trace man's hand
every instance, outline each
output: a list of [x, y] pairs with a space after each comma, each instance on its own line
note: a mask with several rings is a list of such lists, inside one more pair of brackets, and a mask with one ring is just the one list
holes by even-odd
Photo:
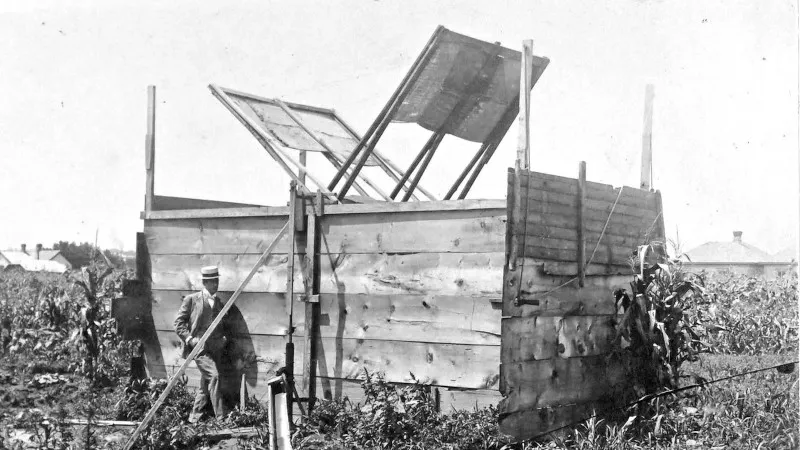
[[196, 346], [199, 341], [200, 340], [196, 337], [192, 337], [188, 340], [187, 344], [192, 348]]

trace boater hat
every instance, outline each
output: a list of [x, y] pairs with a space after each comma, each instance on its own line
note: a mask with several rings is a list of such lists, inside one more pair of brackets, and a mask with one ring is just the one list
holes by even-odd
[[202, 280], [206, 280], [219, 279], [219, 274], [217, 266], [207, 266], [202, 268], [201, 269]]

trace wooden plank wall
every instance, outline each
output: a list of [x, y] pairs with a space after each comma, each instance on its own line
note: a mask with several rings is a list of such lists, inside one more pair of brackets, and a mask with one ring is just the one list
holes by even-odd
[[592, 413], [591, 409], [612, 399], [624, 381], [623, 367], [608, 358], [615, 335], [616, 312], [613, 291], [617, 288], [629, 288], [633, 272], [629, 260], [639, 244], [663, 239], [663, 222], [658, 194], [626, 187], [621, 191], [608, 185], [586, 182], [583, 221], [586, 259], [590, 258], [597, 245], [597, 253], [587, 269], [583, 288], [578, 279], [578, 180], [522, 170], [519, 213], [514, 218], [514, 172], [509, 173], [509, 217], [508, 232], [518, 235], [517, 261], [504, 275], [500, 390], [504, 398], [500, 403], [500, 430], [521, 439], [530, 438], [573, 422]]
[[[441, 388], [442, 408], [495, 404], [499, 401], [500, 319], [499, 300], [502, 294], [506, 210], [495, 208], [328, 214], [322, 217], [319, 353], [317, 392], [320, 397], [360, 397], [359, 381], [368, 373], [384, 373], [387, 380], [400, 383], [418, 381]], [[167, 374], [180, 364], [180, 343], [173, 330], [173, 321], [183, 296], [200, 288], [199, 269], [207, 264], [221, 267], [220, 296], [227, 300], [289, 217], [277, 215], [265, 217], [224, 217], [145, 220], [145, 233], [152, 272], [152, 314]], [[237, 327], [237, 346], [242, 353], [237, 366], [246, 372], [250, 393], [264, 395], [267, 381], [284, 362], [284, 348], [289, 327], [286, 294], [288, 239], [284, 239], [245, 289], [232, 313]], [[298, 294], [294, 299], [296, 375], [300, 375], [305, 332], [302, 300]], [[294, 293], [303, 293], [304, 254], [297, 255]], [[199, 375], [194, 369], [187, 371], [191, 384], [198, 385]]]

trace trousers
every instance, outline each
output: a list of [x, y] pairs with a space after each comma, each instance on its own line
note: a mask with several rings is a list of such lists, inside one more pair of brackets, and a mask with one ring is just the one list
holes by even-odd
[[210, 402], [217, 419], [222, 419], [227, 413], [219, 371], [220, 357], [204, 352], [195, 358], [196, 365], [201, 374], [200, 389], [196, 395], [189, 421], [194, 422], [200, 419], [210, 400]]

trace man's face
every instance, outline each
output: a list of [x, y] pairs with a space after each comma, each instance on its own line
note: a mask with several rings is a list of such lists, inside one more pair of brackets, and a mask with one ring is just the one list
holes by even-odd
[[203, 280], [203, 284], [206, 289], [212, 295], [216, 294], [218, 289], [219, 283], [219, 279], [212, 279], [210, 280]]

